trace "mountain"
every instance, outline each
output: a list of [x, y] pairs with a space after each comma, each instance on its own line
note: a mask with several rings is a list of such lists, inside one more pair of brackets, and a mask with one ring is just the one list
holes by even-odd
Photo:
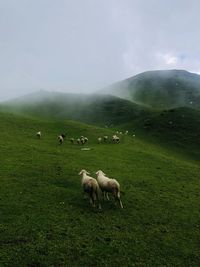
[[142, 105], [158, 109], [167, 109], [179, 107], [190, 107], [200, 109], [200, 75], [188, 72], [184, 70], [159, 70], [155, 71], [150, 71], [142, 73], [122, 81], [115, 83], [108, 87], [103, 89], [101, 92], [121, 97]]

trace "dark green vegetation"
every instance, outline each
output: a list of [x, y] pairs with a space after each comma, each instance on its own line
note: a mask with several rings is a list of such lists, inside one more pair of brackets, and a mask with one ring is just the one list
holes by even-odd
[[150, 71], [142, 73], [120, 82], [116, 83], [109, 87], [104, 89], [103, 92], [113, 94], [113, 95], [128, 99], [132, 101], [140, 104], [158, 109], [167, 109], [179, 107], [188, 107], [193, 108], [200, 109], [200, 75], [195, 74], [182, 70], [168, 70], [164, 71]]
[[[123, 122], [127, 125], [116, 124], [112, 125], [118, 129], [129, 127], [130, 131], [136, 132], [136, 139], [129, 136], [123, 136], [120, 144], [116, 145], [110, 143], [98, 145], [96, 140], [98, 136], [111, 135], [115, 132], [112, 128], [101, 128], [54, 118], [27, 117], [34, 114], [33, 109], [26, 117], [4, 113], [0, 113], [0, 160], [1, 164], [0, 177], [0, 203], [1, 207], [0, 226], [0, 266], [139, 266], [199, 266], [200, 258], [200, 212], [199, 208], [200, 198], [200, 173], [198, 148], [199, 142], [199, 114], [189, 109], [176, 109], [172, 111], [150, 112], [138, 108], [133, 115], [131, 110], [129, 115], [131, 119]], [[83, 168], [87, 169], [94, 176], [95, 170], [102, 169], [109, 177], [114, 177], [119, 181], [124, 192], [122, 199], [124, 206], [123, 211], [113, 205], [113, 201], [104, 203], [102, 212], [90, 207], [89, 203], [83, 199], [78, 172]], [[57, 135], [63, 132], [67, 132], [69, 137], [88, 136], [90, 151], [82, 151], [80, 146], [70, 144], [68, 139], [62, 146], [58, 145]], [[98, 123], [104, 123], [106, 108], [101, 110]], [[43, 135], [41, 140], [37, 140], [35, 134], [40, 129]], [[126, 112], [121, 111], [121, 115], [125, 116]], [[110, 105], [103, 104], [109, 109]]]

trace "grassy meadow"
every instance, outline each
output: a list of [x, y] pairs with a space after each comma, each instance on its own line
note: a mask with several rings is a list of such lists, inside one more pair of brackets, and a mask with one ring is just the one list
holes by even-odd
[[[121, 137], [121, 144], [97, 144], [97, 137], [105, 135], [111, 136], [116, 129], [103, 128], [65, 120], [34, 118], [4, 113], [0, 113], [0, 207], [0, 266], [74, 266], [171, 266], [199, 266], [200, 260], [200, 167], [197, 160], [192, 157], [187, 157], [180, 151], [164, 147], [159, 141], [153, 142], [139, 134], [134, 138], [130, 135]], [[102, 211], [91, 207], [88, 200], [83, 199], [81, 184], [81, 177], [77, 174], [83, 168], [89, 171], [94, 178], [96, 170], [101, 169], [110, 177], [116, 178], [120, 183], [123, 192], [122, 197], [124, 209], [115, 206], [113, 200], [102, 203]], [[86, 136], [90, 139], [87, 145], [91, 150], [85, 151], [81, 150], [82, 146], [75, 144], [70, 144], [69, 137], [78, 137], [82, 135]], [[67, 138], [62, 146], [58, 144], [57, 135], [63, 132], [67, 132]], [[39, 141], [35, 135], [38, 130], [42, 130], [42, 137]]]

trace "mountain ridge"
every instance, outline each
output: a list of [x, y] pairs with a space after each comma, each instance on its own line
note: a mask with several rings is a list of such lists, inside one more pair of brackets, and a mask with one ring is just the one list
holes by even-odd
[[138, 104], [158, 109], [167, 109], [179, 107], [189, 107], [193, 108], [200, 109], [200, 75], [183, 70], [156, 70], [154, 71], [150, 71], [144, 72], [115, 83], [103, 89], [102, 89], [101, 93], [106, 93], [114, 95], [134, 102]]

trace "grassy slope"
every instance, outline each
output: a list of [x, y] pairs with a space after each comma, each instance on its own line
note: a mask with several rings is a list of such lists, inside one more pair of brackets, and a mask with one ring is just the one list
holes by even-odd
[[200, 111], [198, 110], [187, 108], [179, 108], [160, 111], [142, 107], [133, 103], [130, 101], [111, 96], [103, 95], [79, 95], [43, 92], [43, 94], [34, 94], [23, 102], [23, 99], [19, 99], [19, 102], [15, 101], [15, 102], [6, 106], [1, 105], [0, 108], [36, 117], [41, 116], [48, 118], [61, 119], [68, 119], [80, 121], [91, 124], [102, 126], [108, 125], [110, 127], [114, 127], [119, 130], [123, 127], [124, 130], [128, 129], [132, 132], [136, 132], [136, 134], [143, 135], [144, 139], [149, 139], [149, 141], [158, 142], [167, 148], [173, 149], [193, 157], [197, 160], [200, 160]]
[[185, 156], [190, 157], [198, 161], [200, 160], [200, 111], [187, 108], [176, 108], [178, 109], [173, 109], [161, 111], [154, 111], [150, 112], [138, 117], [132, 122], [127, 123], [123, 125], [123, 129], [129, 129], [142, 136], [144, 140], [150, 140], [148, 141], [159, 143], [167, 149], [173, 150], [175, 152], [181, 153]]
[[[97, 136], [105, 134], [111, 135], [113, 131], [71, 122], [45, 121], [4, 114], [0, 114], [0, 147], [1, 151], [0, 158], [1, 165], [0, 178], [1, 185], [0, 190], [1, 217], [0, 222], [1, 266], [8, 266], [174, 266], [198, 266], [200, 261], [199, 238], [200, 216], [199, 211], [200, 167], [192, 160], [185, 160], [157, 145], [124, 136], [120, 145], [106, 144], [99, 145], [95, 142]], [[102, 169], [109, 175], [118, 179], [125, 194], [122, 197], [124, 210], [114, 207], [113, 202], [103, 204], [103, 209], [101, 213], [89, 206], [88, 202], [83, 200], [80, 184], [80, 178], [77, 174], [81, 168], [85, 168], [93, 174], [98, 169]], [[70, 136], [77, 136], [84, 135], [89, 137], [89, 146], [93, 149], [89, 151], [81, 151], [79, 145], [72, 145], [66, 141], [62, 146], [58, 146], [56, 138], [57, 134], [67, 130]], [[42, 140], [37, 140], [34, 133], [40, 129], [43, 133]]]
[[200, 77], [199, 75], [182, 70], [163, 70], [161, 71], [148, 71], [137, 75], [122, 81], [114, 84], [109, 87], [104, 89], [103, 92], [108, 93], [125, 98], [144, 105], [155, 108], [160, 109], [180, 107], [190, 107], [200, 109]]

